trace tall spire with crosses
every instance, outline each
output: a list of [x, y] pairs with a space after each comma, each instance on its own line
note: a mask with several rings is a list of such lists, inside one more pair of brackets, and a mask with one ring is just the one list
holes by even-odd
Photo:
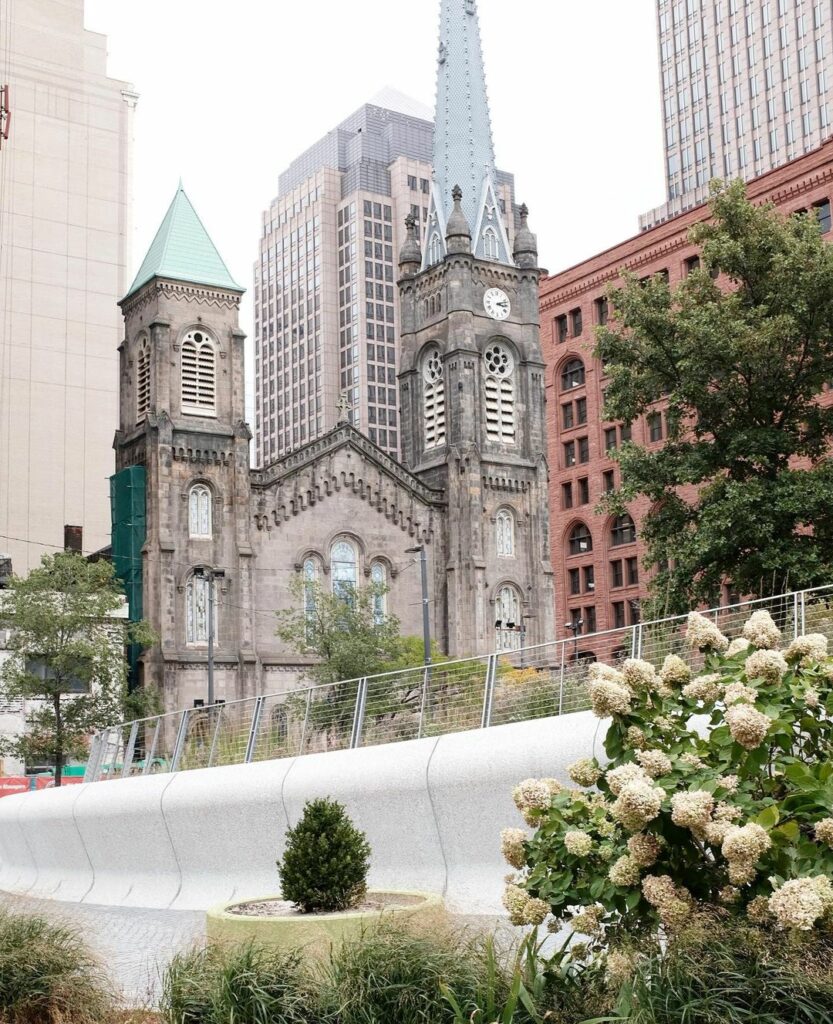
[[476, 257], [512, 264], [511, 249], [497, 197], [494, 152], [476, 0], [441, 0], [441, 13], [434, 151], [434, 177], [424, 249], [423, 269], [438, 262], [446, 255], [445, 237], [447, 224], [453, 207], [452, 190], [459, 185], [463, 194], [461, 205], [472, 235], [472, 251]]

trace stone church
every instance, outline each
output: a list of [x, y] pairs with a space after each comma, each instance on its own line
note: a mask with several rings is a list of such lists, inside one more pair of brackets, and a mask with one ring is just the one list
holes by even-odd
[[115, 440], [117, 471], [143, 467], [146, 527], [141, 551], [143, 612], [162, 640], [142, 656], [141, 675], [162, 687], [167, 708], [183, 707], [206, 697], [209, 568], [215, 570], [215, 697], [228, 700], [287, 689], [303, 675], [304, 659], [283, 647], [275, 635], [275, 612], [292, 602], [289, 585], [296, 573], [338, 590], [375, 581], [388, 587], [377, 612], [399, 616], [405, 636], [422, 633], [421, 577], [413, 549], [423, 545], [427, 554], [432, 635], [450, 656], [476, 655], [543, 643], [555, 637], [553, 580], [550, 562], [544, 363], [539, 339], [538, 258], [525, 207], [513, 212], [516, 230], [512, 249], [495, 193], [494, 158], [475, 0], [442, 0], [433, 192], [423, 241], [411, 221], [400, 256], [401, 368], [399, 377], [403, 460], [398, 463], [346, 422], [264, 469], [251, 470], [244, 390], [244, 335], [237, 321], [242, 289], [235, 283], [180, 186], [122, 307], [125, 323], [120, 372], [120, 424]]

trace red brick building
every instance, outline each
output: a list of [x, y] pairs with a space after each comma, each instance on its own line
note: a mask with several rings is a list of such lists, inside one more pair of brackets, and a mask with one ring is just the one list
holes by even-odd
[[[664, 273], [673, 288], [698, 264], [697, 248], [687, 240], [691, 227], [708, 216], [708, 207], [700, 206], [642, 233], [568, 270], [545, 279], [541, 285], [541, 338], [548, 367], [547, 376], [552, 561], [555, 572], [556, 619], [559, 636], [582, 635], [637, 623], [647, 581], [638, 526], [648, 504], [636, 502], [625, 517], [600, 516], [594, 511], [603, 493], [619, 485], [619, 468], [609, 455], [629, 437], [646, 446], [660, 446], [667, 430], [662, 408], [632, 424], [631, 428], [604, 419], [602, 411], [605, 377], [600, 363], [593, 355], [596, 327], [607, 318], [606, 290], [618, 281], [624, 269], [645, 277]], [[833, 138], [814, 151], [748, 183], [750, 198], [771, 201], [788, 213], [816, 208], [824, 233], [831, 231], [831, 199], [833, 195]]]

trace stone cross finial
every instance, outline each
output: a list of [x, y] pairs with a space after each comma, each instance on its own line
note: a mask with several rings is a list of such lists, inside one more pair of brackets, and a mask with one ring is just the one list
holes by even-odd
[[529, 214], [529, 209], [525, 203], [520, 206], [519, 212], [520, 218], [523, 220], [527, 219]]
[[462, 189], [459, 184], [453, 187], [452, 192], [452, 199], [456, 202], [461, 202], [463, 198], [463, 193]]
[[416, 221], [414, 215], [410, 212], [405, 219], [405, 224], [408, 231], [410, 233], [414, 231], [416, 225]]
[[345, 391], [341, 393], [338, 403], [335, 405], [339, 413], [339, 423], [348, 422], [349, 416], [352, 406]]

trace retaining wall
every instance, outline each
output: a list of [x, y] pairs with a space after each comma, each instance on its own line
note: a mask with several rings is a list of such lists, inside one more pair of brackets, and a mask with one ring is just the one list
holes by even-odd
[[523, 824], [511, 800], [512, 788], [523, 778], [548, 776], [567, 781], [566, 768], [575, 759], [601, 753], [602, 730], [589, 712], [416, 741], [274, 761], [98, 783], [7, 797], [0, 801], [0, 890], [91, 904], [201, 910], [225, 901], [274, 893], [279, 888], [275, 863], [282, 853], [286, 828], [297, 821], [306, 800], [326, 795], [341, 801], [373, 847], [370, 886], [441, 892], [451, 911], [484, 915], [498, 912], [506, 867], [500, 853], [500, 829]]

